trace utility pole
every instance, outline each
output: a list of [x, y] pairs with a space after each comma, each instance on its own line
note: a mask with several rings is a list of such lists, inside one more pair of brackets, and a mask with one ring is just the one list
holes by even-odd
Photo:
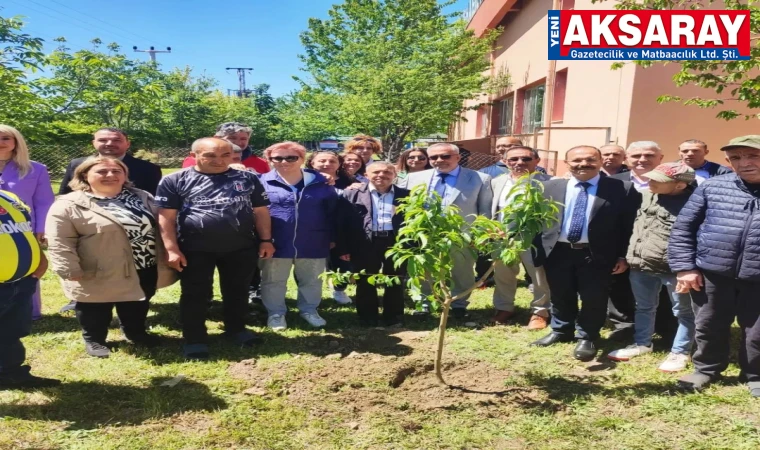
[[236, 70], [238, 75], [239, 80], [239, 84], [238, 97], [247, 97], [246, 84], [245, 77], [246, 71], [251, 72], [254, 68], [232, 67], [227, 67], [226, 69], [227, 71], [232, 70]]
[[166, 51], [160, 50], [162, 51], [156, 50], [152, 45], [149, 50], [140, 50], [137, 46], [133, 46], [133, 50], [136, 52], [144, 52], [149, 53], [152, 62], [156, 62], [156, 53], [171, 53], [171, 47], [166, 47]]

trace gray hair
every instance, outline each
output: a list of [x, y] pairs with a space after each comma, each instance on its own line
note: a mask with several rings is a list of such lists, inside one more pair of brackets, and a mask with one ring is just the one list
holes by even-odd
[[427, 148], [428, 153], [431, 151], [436, 149], [440, 147], [447, 147], [451, 150], [456, 154], [457, 154], [461, 153], [459, 147], [454, 144], [448, 143], [437, 143], [432, 145]]
[[370, 168], [378, 166], [385, 166], [386, 168], [390, 168], [394, 173], [398, 173], [395, 165], [394, 164], [387, 161], [374, 161], [371, 165], [367, 166], [365, 172], [369, 170]]
[[217, 137], [224, 137], [241, 132], [244, 132], [248, 134], [252, 134], [252, 128], [245, 124], [236, 122], [225, 122], [227, 123], [220, 124], [217, 128], [217, 130], [214, 136]]
[[232, 152], [235, 153], [242, 153], [243, 151], [243, 149], [237, 145], [230, 142], [230, 144], [232, 148]]
[[633, 150], [642, 149], [654, 149], [661, 153], [662, 151], [657, 142], [651, 141], [636, 141], [628, 145], [626, 152], [627, 153]]
[[540, 156], [539, 151], [531, 147], [522, 145], [520, 145], [516, 146], [510, 147], [503, 151], [502, 154], [505, 158], [510, 151], [517, 150], [526, 150], [531, 152], [534, 158], [535, 159], [540, 160]]

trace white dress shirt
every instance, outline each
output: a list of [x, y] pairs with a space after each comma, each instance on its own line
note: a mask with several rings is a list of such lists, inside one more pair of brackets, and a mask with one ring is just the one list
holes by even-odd
[[[560, 242], [569, 243], [567, 237], [569, 232], [572, 219], [572, 215], [576, 200], [579, 193], [583, 187], [579, 185], [580, 181], [571, 176], [568, 180], [566, 190], [564, 203], [565, 207], [560, 235], [558, 241]], [[587, 181], [591, 186], [587, 188], [587, 201], [585, 215], [585, 221], [580, 240], [576, 243], [588, 243], [588, 228], [592, 207], [595, 200], [599, 181], [601, 177], [598, 175]]]

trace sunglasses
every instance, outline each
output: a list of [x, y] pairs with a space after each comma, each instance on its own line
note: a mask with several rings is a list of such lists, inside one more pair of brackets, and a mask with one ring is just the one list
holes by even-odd
[[270, 157], [270, 161], [281, 163], [284, 162], [288, 162], [290, 163], [298, 161], [300, 157], [298, 156], [294, 156], [290, 155], [292, 156], [283, 156], [285, 157], [280, 156]]
[[512, 157], [507, 159], [507, 161], [512, 162], [519, 162], [517, 161], [525, 162], [529, 162], [533, 161], [533, 158], [531, 157]]
[[410, 156], [406, 159], [409, 160], [424, 160], [428, 159], [428, 158], [422, 155], [418, 156]]
[[449, 160], [451, 159], [453, 155], [451, 154], [448, 154], [444, 155], [433, 155], [429, 156], [429, 159], [432, 161], [437, 161], [438, 159], [445, 160]]

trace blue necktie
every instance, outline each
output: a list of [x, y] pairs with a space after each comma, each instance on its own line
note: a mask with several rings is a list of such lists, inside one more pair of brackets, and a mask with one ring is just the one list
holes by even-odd
[[451, 175], [448, 173], [439, 173], [438, 176], [440, 178], [440, 182], [436, 187], [435, 191], [441, 196], [442, 200], [445, 200], [446, 188], [446, 179]]
[[581, 238], [586, 219], [586, 213], [588, 198], [587, 190], [591, 185], [591, 183], [585, 182], [580, 182], [575, 185], [577, 186], [581, 186], [581, 190], [578, 194], [575, 201], [571, 218], [571, 222], [567, 237], [568, 241], [571, 243], [577, 243]]

